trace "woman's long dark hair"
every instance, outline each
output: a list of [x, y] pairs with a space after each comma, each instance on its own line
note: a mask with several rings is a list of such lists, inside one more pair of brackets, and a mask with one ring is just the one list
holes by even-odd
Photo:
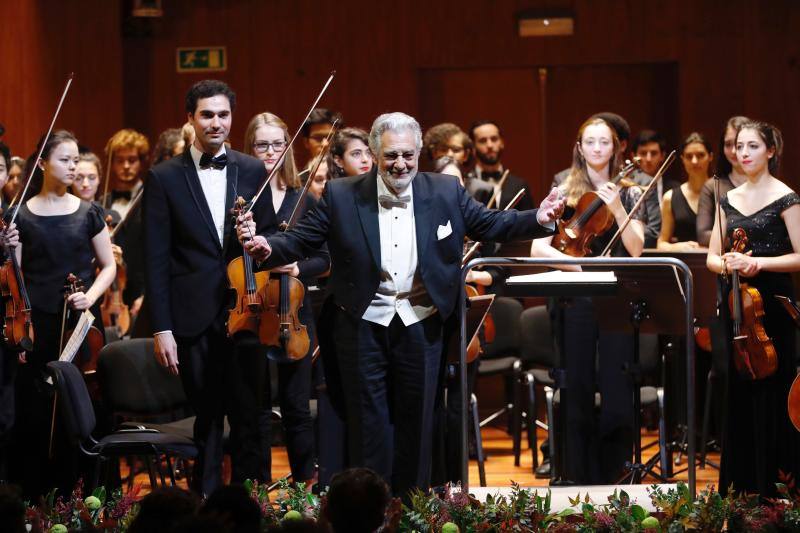
[[[65, 142], [73, 142], [79, 144], [76, 138], [71, 132], [64, 130], [55, 130], [46, 140], [43, 136], [37, 144], [36, 151], [27, 158], [24, 173], [26, 177], [32, 167], [34, 170], [30, 185], [25, 196], [20, 202], [24, 202], [37, 194], [41, 191], [43, 183], [43, 172], [35, 160], [37, 154], [43, 143], [44, 145], [41, 156], [41, 160], [46, 161], [50, 156], [56, 147]], [[24, 183], [20, 186], [24, 187]]]

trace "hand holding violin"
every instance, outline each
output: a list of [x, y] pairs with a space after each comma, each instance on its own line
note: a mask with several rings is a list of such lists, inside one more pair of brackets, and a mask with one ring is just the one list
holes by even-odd
[[71, 309], [82, 311], [90, 308], [93, 304], [94, 300], [89, 297], [85, 292], [81, 291], [77, 291], [67, 297], [67, 302]]
[[259, 263], [267, 259], [271, 253], [271, 249], [265, 237], [256, 234], [256, 226], [251, 212], [242, 215], [237, 218], [237, 237], [246, 253]]
[[12, 249], [17, 247], [19, 243], [19, 232], [17, 228], [15, 223], [11, 223], [2, 234], [2, 245], [6, 248]]
[[597, 194], [608, 207], [616, 218], [625, 218], [626, 214], [627, 214], [620, 200], [619, 189], [617, 185], [611, 182], [609, 182], [598, 188]]
[[542, 200], [537, 213], [537, 220], [542, 226], [559, 219], [563, 213], [565, 205], [565, 199], [558, 188], [554, 187], [547, 196]]
[[749, 277], [754, 276], [760, 272], [761, 268], [758, 258], [752, 257], [752, 251], [748, 251], [747, 253], [731, 252], [724, 253], [722, 257], [727, 270], [737, 270], [742, 276]]

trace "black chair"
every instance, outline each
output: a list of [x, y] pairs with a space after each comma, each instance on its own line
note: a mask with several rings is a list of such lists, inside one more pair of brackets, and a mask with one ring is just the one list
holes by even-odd
[[[524, 418], [528, 441], [532, 456], [532, 463], [534, 471], [539, 465], [537, 447], [538, 441], [538, 434], [537, 425], [549, 431], [550, 419], [546, 425], [536, 419], [537, 411], [536, 388], [554, 387], [554, 381], [551, 375], [551, 371], [557, 364], [558, 355], [553, 333], [550, 315], [546, 306], [541, 305], [525, 309], [520, 316], [521, 346], [521, 355], [523, 363], [529, 369], [525, 371], [522, 377], [522, 392], [527, 394]], [[517, 432], [514, 442], [515, 466], [519, 466], [521, 451], [521, 432]]]
[[[511, 298], [501, 297], [495, 299], [491, 312], [495, 326], [496, 334], [493, 342], [487, 344], [479, 362], [478, 379], [494, 376], [504, 376], [506, 388], [506, 401], [504, 406], [480, 422], [481, 427], [488, 425], [502, 415], [507, 413], [511, 415], [508, 427], [513, 439], [518, 439], [521, 426], [521, 417], [520, 396], [522, 372], [522, 363], [520, 357], [521, 336], [520, 331], [520, 318], [523, 308], [519, 301]], [[476, 397], [474, 409], [477, 413], [478, 407]]]
[[[47, 368], [53, 379], [56, 391], [56, 402], [63, 420], [68, 439], [78, 448], [82, 455], [96, 459], [92, 486], [98, 486], [101, 471], [105, 471], [104, 481], [107, 480], [109, 459], [130, 456], [137, 456], [145, 458], [148, 468], [152, 488], [157, 486], [156, 472], [158, 472], [162, 485], [166, 485], [163, 472], [160, 468], [161, 457], [165, 457], [169, 463], [169, 457], [194, 458], [197, 454], [197, 450], [192, 440], [181, 436], [153, 431], [134, 429], [116, 431], [98, 440], [94, 439], [92, 435], [96, 424], [94, 409], [83, 376], [78, 368], [70, 362], [54, 361], [47, 364]], [[171, 483], [175, 485], [175, 481], [170, 470]]]

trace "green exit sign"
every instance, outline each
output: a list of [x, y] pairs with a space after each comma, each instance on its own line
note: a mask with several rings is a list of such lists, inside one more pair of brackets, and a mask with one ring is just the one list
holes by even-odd
[[226, 47], [185, 47], [177, 49], [176, 60], [177, 72], [194, 72], [225, 71], [227, 67]]

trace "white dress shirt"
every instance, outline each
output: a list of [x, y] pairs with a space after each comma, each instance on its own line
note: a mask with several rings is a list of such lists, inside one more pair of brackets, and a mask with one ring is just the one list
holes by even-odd
[[[199, 164], [203, 153], [199, 150], [193, 144], [190, 148], [190, 153], [196, 168], [199, 180], [213, 220], [214, 227], [216, 228], [220, 245], [223, 245], [223, 238], [225, 222], [225, 204], [227, 188], [227, 168], [217, 169], [211, 167], [205, 169], [201, 169]], [[213, 157], [216, 157], [226, 152], [224, 143]]]
[[378, 209], [381, 261], [381, 281], [378, 289], [362, 319], [388, 327], [397, 312], [406, 327], [422, 320], [435, 313], [437, 308], [430, 306], [412, 305], [408, 298], [414, 288], [425, 290], [421, 286], [421, 281], [417, 276], [415, 288], [415, 277], [418, 261], [413, 200], [413, 181], [400, 196], [409, 196], [410, 200], [405, 208], [399, 207], [386, 208], [381, 205], [379, 199], [382, 194], [396, 197], [387, 187], [379, 175], [377, 179]]

